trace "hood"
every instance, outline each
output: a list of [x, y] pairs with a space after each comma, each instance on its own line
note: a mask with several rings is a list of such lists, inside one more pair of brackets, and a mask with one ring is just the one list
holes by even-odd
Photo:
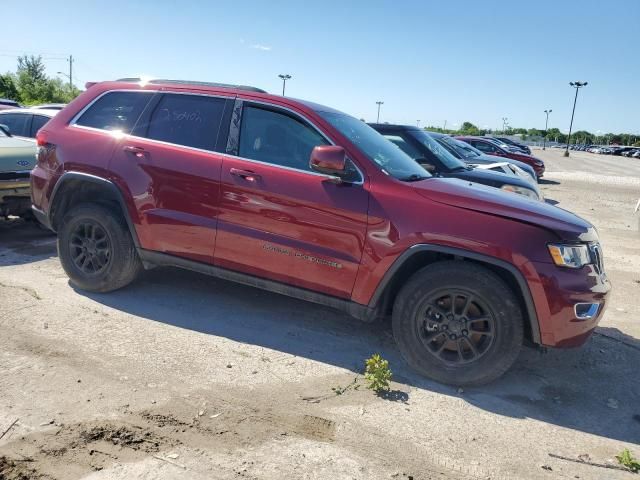
[[535, 191], [540, 198], [541, 196], [538, 186], [523, 177], [518, 176], [514, 174], [510, 175], [500, 172], [477, 168], [464, 171], [456, 171], [451, 174], [452, 177], [471, 182], [475, 182], [499, 188], [503, 185], [507, 184], [525, 188]]
[[9, 172], [29, 170], [33, 169], [35, 165], [35, 157], [37, 148], [34, 142], [13, 137], [2, 137], [0, 140], [0, 172]]
[[432, 178], [412, 184], [418, 194], [435, 202], [441, 203], [455, 207], [512, 219], [541, 227], [553, 231], [559, 235], [562, 240], [576, 241], [575, 240], [589, 241], [597, 239], [593, 226], [585, 220], [570, 212], [543, 202], [529, 199], [524, 196], [502, 191], [498, 189], [457, 179]]

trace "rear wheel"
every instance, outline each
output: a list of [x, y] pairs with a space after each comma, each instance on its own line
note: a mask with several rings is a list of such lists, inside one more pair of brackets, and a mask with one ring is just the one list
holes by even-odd
[[509, 287], [495, 274], [489, 270], [471, 263], [458, 261], [447, 261], [428, 266], [416, 273], [401, 290], [396, 300], [393, 311], [393, 332], [402, 354], [409, 364], [423, 375], [443, 383], [458, 385], [478, 385], [490, 382], [505, 373], [516, 359], [522, 345], [524, 334], [523, 316], [516, 297]]
[[58, 233], [58, 253], [63, 267], [73, 284], [82, 289], [95, 292], [108, 292], [124, 287], [135, 279], [142, 267], [129, 231], [123, 217], [104, 206], [95, 204], [85, 204], [74, 208], [65, 215]]

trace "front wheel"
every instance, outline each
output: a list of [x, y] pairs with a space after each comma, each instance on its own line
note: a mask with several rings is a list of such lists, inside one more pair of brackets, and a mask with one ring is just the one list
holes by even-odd
[[427, 266], [413, 275], [399, 293], [394, 304], [392, 321], [394, 337], [405, 360], [420, 373], [439, 382], [454, 385], [479, 385], [491, 382], [505, 373], [515, 361], [522, 346], [524, 335], [523, 317], [518, 301], [511, 289], [493, 272], [478, 265], [462, 261], [446, 261]]
[[58, 232], [58, 254], [63, 267], [73, 284], [84, 290], [95, 292], [109, 292], [123, 287], [133, 281], [141, 270], [142, 266], [130, 233], [122, 216], [105, 206], [94, 204], [84, 204], [74, 208], [65, 215], [61, 227]]

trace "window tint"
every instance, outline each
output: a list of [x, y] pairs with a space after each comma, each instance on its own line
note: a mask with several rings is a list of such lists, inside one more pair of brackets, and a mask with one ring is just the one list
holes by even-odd
[[152, 92], [111, 92], [101, 97], [78, 119], [76, 123], [84, 126], [107, 130], [117, 130], [129, 134], [138, 118], [146, 105], [152, 96]]
[[213, 150], [216, 142], [222, 119], [225, 103], [224, 99], [204, 96], [175, 94], [165, 94], [156, 107], [151, 117], [147, 134], [148, 138], [201, 149]]
[[40, 130], [50, 119], [51, 118], [41, 115], [34, 115], [31, 127], [31, 137], [34, 139], [39, 129]]
[[29, 128], [32, 116], [31, 114], [10, 113], [12, 114], [8, 114], [0, 115], [0, 124], [4, 124], [9, 128], [11, 135], [15, 135], [20, 136], [29, 137]]
[[400, 148], [403, 151], [413, 159], [418, 159], [424, 156], [419, 152], [417, 148], [408, 143], [404, 138], [398, 135], [388, 134], [384, 134], [384, 137]]
[[239, 156], [278, 165], [299, 169], [309, 170], [309, 164], [311, 152], [315, 146], [329, 144], [316, 130], [287, 115], [254, 107], [244, 107], [240, 135]]

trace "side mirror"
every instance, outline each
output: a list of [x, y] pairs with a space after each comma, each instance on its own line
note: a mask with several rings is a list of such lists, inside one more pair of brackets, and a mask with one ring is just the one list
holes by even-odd
[[0, 124], [0, 128], [7, 136], [11, 136], [10, 130], [8, 126], [4, 124]]
[[344, 176], [346, 172], [346, 154], [343, 148], [338, 146], [323, 145], [321, 146], [316, 146], [312, 151], [310, 157], [310, 168], [317, 172], [333, 176], [340, 177]]

